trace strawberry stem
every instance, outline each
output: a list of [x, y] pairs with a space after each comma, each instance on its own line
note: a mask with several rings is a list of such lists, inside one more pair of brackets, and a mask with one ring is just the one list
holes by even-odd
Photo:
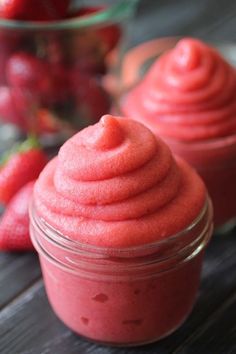
[[36, 135], [32, 134], [30, 134], [27, 139], [22, 143], [19, 146], [18, 152], [25, 152], [32, 149], [37, 149], [41, 148], [39, 141]]
[[26, 152], [32, 149], [39, 149], [42, 147], [41, 146], [38, 139], [36, 135], [32, 134], [28, 136], [28, 138], [23, 142], [14, 144], [12, 148], [4, 153], [2, 155], [0, 158], [0, 167], [1, 167], [7, 163], [12, 156], [18, 153], [21, 153]]

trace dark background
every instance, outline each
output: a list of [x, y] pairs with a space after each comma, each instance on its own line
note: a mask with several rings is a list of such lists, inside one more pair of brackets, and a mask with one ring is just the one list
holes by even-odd
[[230, 41], [236, 40], [236, 0], [148, 0], [140, 0], [137, 13], [131, 33], [131, 43], [135, 44], [148, 39], [165, 36], [187, 35], [196, 36], [203, 38], [208, 38], [209, 40]]

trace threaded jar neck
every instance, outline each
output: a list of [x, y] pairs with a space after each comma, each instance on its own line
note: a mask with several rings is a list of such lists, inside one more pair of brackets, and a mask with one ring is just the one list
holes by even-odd
[[123, 279], [132, 277], [132, 279], [143, 277], [147, 277], [172, 270], [196, 256], [207, 244], [211, 236], [213, 227], [212, 220], [212, 205], [208, 196], [201, 211], [195, 220], [187, 227], [183, 230], [165, 239], [149, 244], [126, 248], [112, 248], [99, 247], [87, 244], [83, 244], [78, 241], [72, 240], [54, 229], [41, 218], [39, 217], [32, 201], [30, 208], [30, 218], [31, 222], [30, 229], [31, 237], [35, 247], [40, 256], [46, 257], [51, 262], [68, 272], [87, 277], [101, 277], [106, 279], [114, 277]]

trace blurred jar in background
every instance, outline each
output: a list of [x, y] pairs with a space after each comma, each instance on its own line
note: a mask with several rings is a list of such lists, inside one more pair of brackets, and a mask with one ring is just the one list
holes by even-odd
[[[3, 123], [14, 127], [13, 132], [23, 134], [30, 132], [39, 135], [44, 143], [51, 144], [62, 141], [78, 130], [97, 121], [101, 115], [109, 111], [113, 98], [111, 92], [104, 83], [109, 72], [119, 71], [118, 64], [120, 62], [127, 26], [132, 15], [137, 1], [128, 1], [123, 0], [114, 2], [112, 6], [107, 3], [90, 7], [90, 1], [73, 7], [65, 20], [53, 22], [33, 22], [4, 20], [0, 20], [0, 122], [2, 135], [4, 135]], [[116, 60], [110, 60], [114, 56]]]
[[175, 154], [180, 156], [196, 169], [205, 182], [214, 205], [214, 224], [217, 232], [227, 231], [236, 225], [236, 126], [236, 95], [235, 52], [235, 45], [228, 43], [218, 43], [209, 45], [197, 39], [172, 37], [157, 39], [140, 45], [130, 51], [123, 62], [122, 75], [123, 90], [118, 110], [123, 114], [139, 121], [146, 125], [156, 134], [161, 136]]

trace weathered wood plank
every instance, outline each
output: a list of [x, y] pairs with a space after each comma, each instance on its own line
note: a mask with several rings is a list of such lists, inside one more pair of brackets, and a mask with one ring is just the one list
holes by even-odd
[[27, 254], [10, 255], [10, 254], [1, 255], [0, 260], [1, 260], [0, 265], [1, 269], [0, 276], [0, 309], [4, 306], [20, 293], [28, 287], [36, 280], [41, 276], [40, 268], [38, 262], [37, 256], [34, 254]]
[[0, 252], [0, 262], [1, 272], [3, 268], [3, 267], [7, 265], [8, 263], [12, 263], [15, 260], [16, 256], [15, 254], [7, 253], [3, 252]]
[[170, 337], [160, 342], [159, 346], [164, 349], [167, 349], [171, 352], [183, 342], [196, 330], [204, 323], [208, 320], [209, 316], [216, 311], [231, 294], [236, 291], [236, 284], [235, 280], [236, 274], [236, 231], [224, 236], [218, 236], [214, 237], [207, 251], [203, 269], [202, 280], [198, 300], [191, 315], [184, 325]]
[[207, 322], [200, 327], [198, 331], [193, 334], [186, 343], [185, 343], [172, 354], [192, 354], [199, 353], [230, 354], [236, 353], [236, 291], [227, 301], [223, 303], [219, 309], [211, 316]]
[[51, 352], [59, 354], [69, 353], [72, 354], [78, 353], [79, 350], [84, 353], [124, 354], [147, 353], [157, 353], [164, 354], [171, 353], [190, 337], [202, 327], [221, 306], [224, 301], [236, 290], [235, 278], [236, 266], [236, 238], [234, 232], [223, 239], [222, 237], [215, 238], [209, 248], [204, 266], [202, 285], [197, 304], [192, 314], [187, 322], [174, 334], [168, 338], [159, 342], [145, 347], [125, 349], [109, 348], [95, 345], [82, 339], [71, 332], [56, 318], [49, 306], [44, 293], [43, 287], [41, 282], [28, 291], [11, 304], [0, 313], [0, 352], [4, 351], [4, 354], [13, 353], [16, 348], [21, 352], [25, 354], [46, 354]]

